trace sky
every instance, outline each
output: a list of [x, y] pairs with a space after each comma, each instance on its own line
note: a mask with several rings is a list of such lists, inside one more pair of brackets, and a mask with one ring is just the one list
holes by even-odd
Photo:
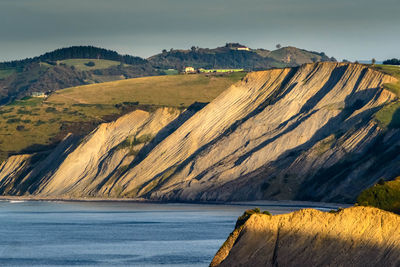
[[285, 46], [292, 46], [325, 53], [338, 59], [359, 60], [400, 58], [400, 0], [207, 0], [36, 0], [0, 0], [0, 61], [19, 59], [36, 56], [55, 49], [75, 45], [93, 45], [118, 51], [119, 53], [147, 57], [160, 52], [163, 48], [186, 49], [195, 46], [211, 48], [224, 45], [228, 42], [238, 42], [253, 48], [275, 49], [276, 43]]

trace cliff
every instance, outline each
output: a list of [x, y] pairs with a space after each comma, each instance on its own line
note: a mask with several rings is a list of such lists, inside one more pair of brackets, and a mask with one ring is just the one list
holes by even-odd
[[302, 210], [288, 214], [272, 216], [260, 214], [252, 215], [245, 224], [234, 231], [217, 253], [210, 266], [328, 266], [400, 266], [400, 233], [398, 229], [400, 216], [374, 208], [360, 207], [353, 207], [332, 213], [324, 212], [311, 209]]
[[[391, 103], [397, 99], [396, 95], [384, 89], [383, 84], [396, 81], [393, 77], [371, 69], [364, 65], [337, 63], [316, 63], [294, 68], [277, 69], [250, 73], [241, 81], [233, 85], [202, 109], [190, 110], [180, 115], [180, 110], [164, 108], [152, 113], [137, 110], [112, 123], [102, 125], [78, 144], [71, 145], [51, 167], [44, 168], [40, 159], [33, 164], [22, 164], [24, 159], [11, 158], [0, 167], [0, 189], [3, 194], [25, 195], [30, 194], [48, 197], [84, 197], [88, 196], [105, 197], [141, 197], [158, 200], [201, 201], [251, 200], [258, 199], [290, 199], [336, 201], [354, 201], [358, 193], [383, 177], [397, 176], [400, 169], [397, 156], [389, 157], [398, 141], [400, 133], [397, 129], [389, 131], [380, 125], [373, 117], [382, 107]], [[18, 171], [13, 167], [34, 169], [41, 165], [40, 175], [32, 175], [30, 171]], [[373, 168], [378, 162], [382, 168]], [[381, 163], [382, 158], [388, 159]]]

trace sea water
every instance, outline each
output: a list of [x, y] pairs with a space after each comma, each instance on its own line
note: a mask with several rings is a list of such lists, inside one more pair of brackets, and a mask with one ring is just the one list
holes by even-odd
[[[208, 266], [216, 252], [233, 230], [237, 217], [241, 215], [245, 209], [261, 205], [206, 205], [184, 204], [157, 204], [122, 202], [46, 202], [34, 201], [18, 202], [0, 201], [0, 266]], [[267, 209], [273, 213], [284, 213], [304, 207], [304, 206], [278, 205], [267, 205], [261, 209]]]

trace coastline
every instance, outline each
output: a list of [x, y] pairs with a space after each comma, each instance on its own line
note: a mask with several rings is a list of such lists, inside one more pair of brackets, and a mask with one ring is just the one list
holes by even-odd
[[137, 203], [141, 202], [152, 203], [157, 203], [157, 202], [142, 198], [107, 198], [85, 197], [76, 198], [68, 197], [49, 197], [29, 196], [0, 196], [0, 201], [46, 201], [75, 202], [133, 202]]
[[334, 203], [320, 202], [304, 201], [282, 200], [266, 200], [244, 201], [232, 201], [228, 202], [208, 201], [160, 201], [141, 198], [107, 198], [85, 197], [81, 198], [63, 197], [50, 197], [28, 196], [0, 196], [0, 201], [30, 201], [65, 202], [100, 202], [119, 203], [117, 202], [125, 203], [170, 204], [186, 204], [209, 205], [223, 205], [242, 206], [269, 207], [288, 207], [309, 208], [324, 209], [328, 210], [348, 207], [353, 206], [353, 204], [343, 203]]

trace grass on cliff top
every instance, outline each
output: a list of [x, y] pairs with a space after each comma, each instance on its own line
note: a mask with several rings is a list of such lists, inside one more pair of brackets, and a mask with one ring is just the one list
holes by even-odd
[[[376, 119], [382, 126], [390, 128], [400, 128], [400, 100], [398, 100], [393, 103], [391, 103], [385, 106], [374, 115]], [[394, 93], [400, 98], [400, 66], [382, 65], [374, 65], [372, 68], [376, 70], [392, 76], [399, 80], [395, 83], [391, 83], [383, 84], [384, 88]]]
[[379, 208], [388, 211], [400, 214], [400, 176], [394, 180], [385, 182], [381, 180], [376, 184], [370, 188], [367, 189], [362, 192], [357, 199], [357, 204], [364, 206], [371, 206]]
[[235, 73], [217, 76], [195, 75], [183, 75], [139, 78], [107, 83], [76, 87], [58, 91], [46, 99], [33, 97], [29, 97], [4, 106], [0, 106], [0, 162], [7, 158], [10, 154], [35, 151], [43, 149], [64, 137], [66, 133], [71, 131], [80, 134], [87, 133], [107, 118], [116, 117], [128, 108], [145, 108], [150, 109], [157, 106], [168, 106], [180, 108], [186, 107], [195, 102], [209, 102], [229, 86], [243, 77], [244, 73]]
[[253, 208], [255, 209], [250, 209], [245, 211], [240, 217], [239, 216], [235, 225], [235, 229], [239, 228], [240, 227], [245, 224], [248, 219], [254, 214], [260, 214], [271, 215], [271, 214], [269, 211], [265, 211], [261, 212], [262, 211], [258, 208]]
[[398, 96], [400, 97], [400, 66], [384, 65], [374, 65], [373, 68], [374, 69], [376, 70], [392, 76], [398, 79], [399, 80], [395, 83], [390, 83], [384, 84], [384, 88], [394, 93]]

